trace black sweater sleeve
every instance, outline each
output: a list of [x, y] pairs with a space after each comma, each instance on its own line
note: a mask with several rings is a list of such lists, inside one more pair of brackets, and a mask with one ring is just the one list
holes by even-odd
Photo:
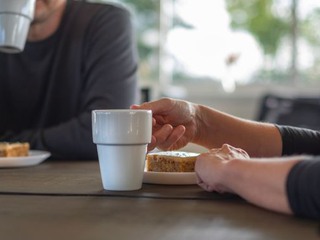
[[284, 126], [279, 126], [280, 125], [277, 126], [281, 134], [282, 138], [283, 149], [282, 150], [282, 155], [304, 154], [315, 155], [320, 155], [320, 132], [308, 129], [294, 127]]
[[320, 220], [320, 156], [310, 160], [305, 160], [298, 163], [292, 168], [288, 176], [287, 181], [287, 194], [289, 203], [292, 210], [295, 215], [302, 217], [306, 217]]
[[[316, 156], [316, 157], [298, 162], [290, 171], [287, 178], [286, 188], [289, 204], [294, 214], [301, 217], [306, 217], [316, 219], [320, 219], [320, 156]], [[286, 126], [277, 126], [282, 136], [283, 147], [282, 154], [285, 155], [301, 154], [320, 155], [320, 132], [312, 130]]]

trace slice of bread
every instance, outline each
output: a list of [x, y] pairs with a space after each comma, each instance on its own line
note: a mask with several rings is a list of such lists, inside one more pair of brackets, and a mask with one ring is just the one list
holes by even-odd
[[29, 154], [30, 147], [29, 143], [25, 142], [16, 142], [12, 143], [4, 142], [0, 142], [0, 157], [11, 157], [28, 156]]
[[166, 151], [162, 152], [158, 152], [152, 153], [147, 154], [146, 165], [146, 171], [163, 172], [194, 172], [195, 163], [196, 159], [199, 154], [200, 153], [195, 153], [179, 151]]

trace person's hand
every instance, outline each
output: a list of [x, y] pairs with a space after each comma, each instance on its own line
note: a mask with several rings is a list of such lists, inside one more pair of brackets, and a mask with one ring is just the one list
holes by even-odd
[[153, 116], [153, 135], [151, 144], [149, 144], [148, 149], [150, 151], [156, 147], [163, 150], [175, 150], [183, 147], [188, 143], [193, 141], [196, 135], [197, 129], [195, 116], [196, 108], [194, 104], [184, 101], [180, 100], [176, 100], [168, 98], [164, 98], [156, 101], [144, 103], [140, 105], [134, 105], [130, 107], [133, 109], [147, 109], [152, 110]]
[[205, 153], [199, 155], [196, 161], [195, 168], [196, 173], [198, 181], [198, 185], [207, 191], [216, 191], [221, 193], [226, 192], [232, 192], [225, 183], [226, 177], [227, 177], [224, 173], [224, 167], [227, 162], [234, 159], [250, 159], [249, 155], [242, 149], [233, 147], [225, 143], [221, 148], [212, 149]]

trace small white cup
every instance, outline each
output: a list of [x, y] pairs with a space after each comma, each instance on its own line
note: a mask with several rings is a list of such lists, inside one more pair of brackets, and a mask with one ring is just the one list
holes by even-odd
[[116, 191], [128, 191], [141, 189], [144, 171], [145, 159], [147, 151], [147, 145], [151, 142], [152, 132], [152, 114], [151, 110], [111, 109], [113, 110], [96, 110], [92, 111], [92, 125], [93, 141], [97, 146], [101, 177], [104, 189]]
[[37, 0], [0, 0], [0, 51], [7, 53], [18, 53], [23, 51], [27, 37], [31, 21], [32, 21], [34, 16], [35, 2]]

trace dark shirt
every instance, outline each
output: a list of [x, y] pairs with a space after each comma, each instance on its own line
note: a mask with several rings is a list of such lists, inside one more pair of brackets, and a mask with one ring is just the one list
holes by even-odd
[[76, 159], [97, 159], [97, 150], [92, 142], [91, 123], [91, 113], [93, 109], [127, 108], [138, 101], [137, 76], [137, 57], [135, 45], [133, 39], [132, 25], [129, 12], [123, 8], [113, 5], [87, 3], [76, 1], [69, 1], [60, 26], [54, 34], [45, 40], [36, 42], [27, 42], [24, 51], [19, 54], [10, 54], [0, 53], [0, 141], [26, 141], [31, 144], [31, 148], [50, 151], [53, 158]]
[[277, 126], [281, 132], [283, 144], [283, 155], [305, 154], [318, 155], [311, 159], [301, 161], [294, 165], [294, 166], [289, 173], [286, 184], [288, 199], [291, 208], [295, 215], [309, 218], [320, 219], [320, 132], [306, 129], [284, 126]]

